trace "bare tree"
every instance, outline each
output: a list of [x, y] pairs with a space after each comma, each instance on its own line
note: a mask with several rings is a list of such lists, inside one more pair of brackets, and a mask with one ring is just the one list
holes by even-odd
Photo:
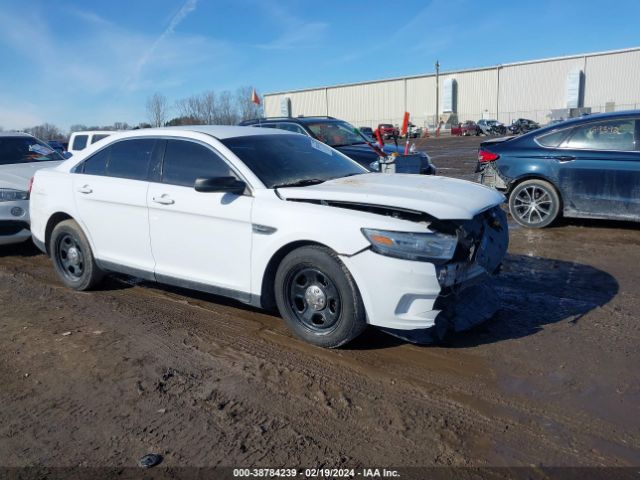
[[113, 127], [111, 127], [115, 130], [127, 130], [130, 128], [127, 122], [114, 122]]
[[48, 141], [62, 137], [62, 134], [58, 128], [54, 125], [48, 123], [44, 123], [44, 124], [24, 129], [28, 133], [44, 141]]
[[210, 90], [205, 92], [181, 99], [176, 102], [176, 108], [179, 114], [179, 118], [188, 119], [197, 119], [196, 123], [207, 124], [212, 124], [216, 123], [217, 114], [216, 103], [216, 96], [214, 91]]
[[239, 118], [241, 121], [251, 119], [262, 117], [262, 107], [253, 103], [252, 99], [253, 87], [249, 86], [238, 87], [236, 91], [236, 101]]
[[198, 97], [199, 109], [199, 113], [198, 117], [202, 122], [204, 124], [210, 125], [215, 123], [216, 115], [216, 96], [214, 91], [210, 90], [202, 93]]
[[218, 95], [216, 123], [222, 125], [235, 125], [238, 121], [238, 116], [236, 106], [231, 92], [227, 91], [223, 91]]
[[159, 93], [155, 93], [150, 97], [148, 98], [146, 106], [148, 117], [152, 126], [159, 127], [164, 125], [168, 111], [168, 105], [166, 97]]

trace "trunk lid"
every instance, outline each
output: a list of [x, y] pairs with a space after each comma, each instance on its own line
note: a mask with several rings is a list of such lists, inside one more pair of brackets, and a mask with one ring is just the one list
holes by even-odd
[[47, 162], [35, 162], [12, 164], [4, 165], [0, 165], [0, 188], [8, 188], [25, 191], [27, 190], [28, 184], [31, 177], [33, 177], [36, 171], [45, 168], [52, 168], [60, 165], [63, 161], [49, 161]]

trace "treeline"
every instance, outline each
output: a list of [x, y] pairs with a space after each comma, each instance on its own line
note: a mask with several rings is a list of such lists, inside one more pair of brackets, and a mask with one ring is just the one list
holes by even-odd
[[148, 98], [146, 106], [149, 123], [153, 126], [171, 126], [201, 124], [212, 125], [234, 125], [243, 120], [261, 116], [262, 110], [260, 106], [252, 102], [253, 87], [247, 86], [238, 88], [234, 93], [228, 90], [217, 92], [211, 90], [180, 99], [170, 106], [165, 96], [159, 93], [154, 94]]
[[[147, 121], [132, 126], [126, 122], [116, 122], [111, 125], [93, 125], [77, 124], [71, 125], [69, 132], [92, 130], [124, 130], [155, 127], [160, 126], [171, 126], [205, 124], [210, 125], [234, 125], [243, 120], [262, 116], [262, 108], [252, 102], [253, 87], [245, 86], [237, 89], [233, 92], [226, 90], [219, 92], [211, 90], [177, 100], [174, 104], [170, 106], [166, 97], [159, 93], [152, 94], [146, 101]], [[24, 131], [44, 141], [66, 139], [70, 135], [49, 122], [36, 126], [25, 128]]]

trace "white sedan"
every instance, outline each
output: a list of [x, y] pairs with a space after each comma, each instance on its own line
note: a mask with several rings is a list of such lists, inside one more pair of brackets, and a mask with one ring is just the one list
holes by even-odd
[[499, 206], [505, 198], [494, 190], [472, 183], [443, 177], [370, 173], [341, 153], [309, 137], [278, 130], [217, 126], [188, 126], [176, 128], [148, 129], [114, 134], [53, 169], [40, 170], [35, 176], [30, 203], [34, 242], [50, 255], [62, 283], [81, 291], [96, 287], [106, 272], [119, 272], [159, 282], [231, 297], [245, 303], [278, 310], [294, 334], [318, 346], [338, 347], [357, 337], [369, 324], [417, 342], [427, 334], [465, 328], [489, 317], [497, 307], [486, 279], [500, 267], [509, 240], [506, 218]]
[[47, 168], [58, 165], [64, 158], [57, 152], [43, 142], [29, 134], [16, 132], [0, 132], [0, 246], [28, 241], [32, 237], [29, 228], [29, 184], [30, 180], [38, 169]]

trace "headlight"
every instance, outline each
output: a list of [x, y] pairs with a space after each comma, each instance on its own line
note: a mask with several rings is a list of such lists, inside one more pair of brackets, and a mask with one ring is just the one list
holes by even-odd
[[0, 189], [0, 202], [5, 201], [28, 200], [29, 196], [28, 192], [11, 189]]
[[388, 231], [371, 229], [362, 229], [362, 232], [371, 244], [373, 251], [382, 255], [398, 258], [410, 260], [426, 261], [434, 263], [442, 263], [452, 258], [457, 245], [457, 237], [438, 233], [420, 233]]
[[379, 161], [374, 161], [369, 164], [369, 168], [373, 171], [380, 171], [380, 165]]

